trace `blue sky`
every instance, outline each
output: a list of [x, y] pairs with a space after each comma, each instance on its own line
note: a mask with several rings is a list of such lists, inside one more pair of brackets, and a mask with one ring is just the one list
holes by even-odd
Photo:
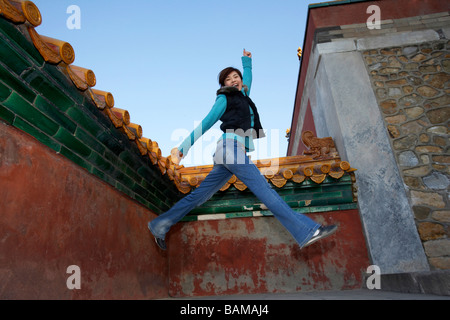
[[[291, 122], [300, 63], [296, 52], [303, 44], [308, 4], [321, 1], [285, 0], [274, 1], [258, 0], [230, 0], [226, 1], [208, 0], [120, 0], [33, 0], [42, 13], [43, 23], [35, 29], [40, 34], [69, 42], [75, 50], [76, 58], [73, 64], [93, 70], [97, 79], [96, 89], [112, 92], [115, 99], [115, 106], [129, 111], [132, 122], [142, 125], [144, 136], [158, 142], [164, 156], [168, 156], [171, 149], [179, 144], [209, 112], [215, 100], [218, 87], [217, 76], [224, 67], [232, 66], [241, 69], [241, 57], [244, 48], [253, 53], [253, 80], [251, 96], [258, 108], [263, 126], [269, 135], [257, 143], [257, 150], [251, 154], [253, 160], [286, 156], [287, 144], [285, 133]], [[196, 143], [182, 163], [186, 166], [212, 164], [212, 155], [220, 132], [218, 123], [202, 139]], [[66, 23], [73, 13], [67, 13], [67, 8], [74, 4], [80, 8], [80, 29], [69, 29]]]

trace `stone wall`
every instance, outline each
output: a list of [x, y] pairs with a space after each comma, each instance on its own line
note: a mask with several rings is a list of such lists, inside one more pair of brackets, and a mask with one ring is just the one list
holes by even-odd
[[368, 69], [375, 94], [388, 131], [393, 150], [414, 212], [418, 231], [431, 267], [437, 269], [450, 269], [450, 208], [448, 195], [449, 185], [449, 165], [450, 161], [449, 148], [450, 88], [450, 41], [444, 39], [413, 45], [407, 45], [369, 50], [363, 51], [363, 56]]

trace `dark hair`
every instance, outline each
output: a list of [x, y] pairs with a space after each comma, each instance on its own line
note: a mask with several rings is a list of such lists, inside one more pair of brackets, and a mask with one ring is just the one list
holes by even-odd
[[242, 80], [242, 74], [240, 70], [232, 67], [228, 67], [221, 71], [218, 78], [219, 82], [220, 85], [222, 86], [226, 85], [224, 83], [229, 74], [233, 72], [234, 71], [236, 71]]

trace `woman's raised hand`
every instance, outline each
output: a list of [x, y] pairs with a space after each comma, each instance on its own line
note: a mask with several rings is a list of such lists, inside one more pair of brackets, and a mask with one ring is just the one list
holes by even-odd
[[247, 57], [252, 58], [252, 56], [251, 52], [249, 52], [244, 49], [243, 51], [243, 55]]

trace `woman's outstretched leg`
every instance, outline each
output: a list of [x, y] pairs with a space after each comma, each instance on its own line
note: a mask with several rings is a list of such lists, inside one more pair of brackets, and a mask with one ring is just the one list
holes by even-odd
[[148, 226], [151, 232], [154, 236], [158, 246], [165, 250], [166, 248], [164, 239], [166, 234], [172, 226], [178, 222], [186, 215], [197, 206], [199, 206], [211, 198], [217, 191], [221, 189], [224, 185], [231, 177], [232, 173], [222, 165], [215, 165], [208, 175], [198, 188], [193, 191], [188, 195], [179, 201], [168, 211], [149, 222]]

